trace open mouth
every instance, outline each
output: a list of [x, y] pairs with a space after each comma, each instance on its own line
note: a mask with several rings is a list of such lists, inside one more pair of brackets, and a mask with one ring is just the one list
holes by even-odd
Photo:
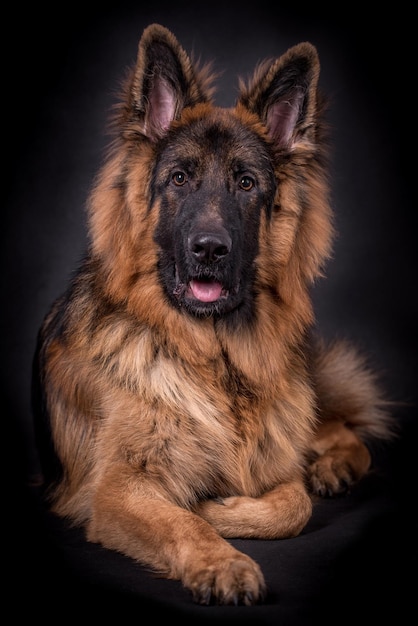
[[229, 291], [223, 287], [222, 283], [212, 278], [207, 277], [193, 278], [186, 284], [178, 281], [173, 294], [178, 298], [185, 298], [198, 301], [204, 303], [212, 303], [227, 298], [229, 294]]
[[176, 270], [176, 286], [172, 294], [179, 300], [183, 299], [192, 302], [206, 304], [214, 303], [228, 299], [230, 292], [218, 278], [212, 275], [202, 275], [191, 277], [187, 280], [181, 280]]
[[221, 283], [215, 280], [207, 278], [208, 279], [193, 279], [190, 281], [184, 294], [186, 298], [192, 298], [201, 302], [214, 302], [222, 298], [226, 298], [229, 292], [225, 289]]
[[225, 315], [235, 309], [240, 305], [242, 296], [240, 294], [240, 281], [231, 286], [226, 282], [224, 282], [221, 276], [214, 273], [209, 273], [206, 267], [204, 270], [207, 274], [197, 273], [180, 277], [177, 266], [175, 266], [175, 285], [171, 292], [171, 294], [178, 306], [193, 315], [199, 317], [220, 316]]

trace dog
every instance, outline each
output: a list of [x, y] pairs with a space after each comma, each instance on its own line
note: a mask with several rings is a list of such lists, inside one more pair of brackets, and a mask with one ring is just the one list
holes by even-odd
[[376, 376], [356, 349], [344, 340], [327, 344], [317, 337], [310, 291], [331, 256], [334, 231], [329, 189], [326, 102], [318, 86], [320, 67], [317, 50], [309, 41], [296, 44], [278, 58], [261, 62], [247, 82], [240, 77], [236, 104], [230, 109], [215, 106], [213, 65], [200, 63], [184, 50], [171, 30], [153, 23], [141, 33], [136, 64], [124, 81], [112, 122], [114, 138], [88, 200], [88, 243], [86, 252], [65, 293], [53, 303], [40, 328], [34, 361], [33, 398], [35, 429], [45, 483], [45, 499], [53, 513], [84, 529], [87, 540], [117, 551], [168, 578], [180, 580], [197, 604], [256, 604], [266, 599], [266, 584], [259, 565], [227, 540], [234, 538], [286, 539], [297, 536], [308, 524], [316, 498], [343, 494], [370, 471], [371, 442], [390, 438], [392, 420]]

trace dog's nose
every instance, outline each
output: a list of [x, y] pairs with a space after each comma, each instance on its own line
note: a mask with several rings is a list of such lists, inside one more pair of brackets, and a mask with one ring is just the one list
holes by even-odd
[[188, 243], [189, 250], [195, 259], [201, 263], [204, 262], [216, 262], [225, 257], [231, 251], [232, 243], [231, 239], [228, 233], [226, 231], [222, 232], [200, 232], [189, 236]]

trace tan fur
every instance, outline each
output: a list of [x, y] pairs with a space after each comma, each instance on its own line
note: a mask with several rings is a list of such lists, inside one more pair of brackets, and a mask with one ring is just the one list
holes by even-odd
[[[371, 465], [366, 437], [388, 437], [388, 420], [375, 379], [351, 348], [338, 343], [330, 349], [318, 345], [311, 356], [303, 352], [305, 333], [315, 320], [308, 288], [319, 275], [330, 253], [333, 232], [327, 180], [317, 156], [322, 149], [320, 129], [316, 122], [319, 64], [314, 47], [301, 43], [277, 61], [259, 67], [248, 87], [241, 83], [241, 101], [229, 112], [212, 105], [208, 69], [196, 70], [171, 33], [155, 24], [147, 29], [140, 43], [138, 63], [127, 84], [126, 95], [114, 121], [119, 133], [110, 155], [99, 176], [89, 202], [91, 261], [76, 283], [76, 296], [69, 304], [57, 303], [47, 318], [42, 331], [44, 370], [43, 378], [55, 449], [65, 470], [62, 479], [48, 491], [53, 510], [85, 528], [88, 539], [121, 552], [169, 577], [181, 579], [197, 601], [253, 604], [265, 594], [264, 578], [257, 564], [225, 541], [235, 537], [281, 539], [296, 536], [310, 519], [313, 494], [338, 493], [364, 475]], [[312, 66], [303, 128], [296, 127], [286, 158], [278, 159], [275, 174], [278, 184], [272, 218], [261, 217], [256, 273], [256, 320], [232, 331], [222, 320], [194, 318], [168, 303], [157, 273], [158, 250], [154, 240], [160, 208], [158, 196], [151, 209], [151, 177], [156, 156], [155, 143], [143, 139], [149, 132], [158, 139], [164, 132], [150, 111], [141, 111], [142, 81], [147, 63], [146, 51], [155, 37], [172, 45], [190, 85], [191, 107], [177, 101], [171, 126], [178, 128], [209, 117], [223, 128], [235, 120], [269, 142], [268, 129], [252, 108], [274, 75], [294, 57], [305, 54]], [[53, 332], [54, 317], [60, 306], [65, 312], [64, 333]], [[309, 200], [302, 208], [301, 186]]]

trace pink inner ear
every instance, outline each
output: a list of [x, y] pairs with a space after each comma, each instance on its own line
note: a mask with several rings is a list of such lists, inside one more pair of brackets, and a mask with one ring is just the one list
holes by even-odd
[[148, 120], [151, 132], [161, 133], [161, 131], [166, 131], [174, 117], [176, 103], [173, 91], [168, 84], [168, 83], [160, 78], [155, 78], [149, 97], [149, 115]]
[[267, 127], [270, 135], [278, 147], [285, 147], [290, 145], [292, 136], [294, 132], [295, 126], [298, 119], [302, 102], [303, 96], [300, 91], [295, 91], [288, 99], [277, 102], [270, 106], [267, 113]]

